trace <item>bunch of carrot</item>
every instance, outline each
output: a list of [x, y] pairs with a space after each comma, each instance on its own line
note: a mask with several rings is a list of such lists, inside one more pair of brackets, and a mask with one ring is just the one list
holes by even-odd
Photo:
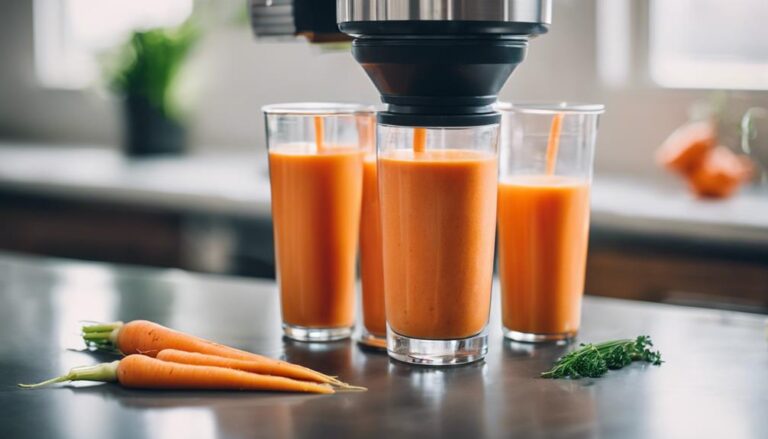
[[692, 191], [698, 196], [712, 198], [725, 198], [733, 194], [741, 185], [752, 177], [754, 170], [754, 166], [748, 156], [738, 155], [725, 146], [719, 145], [716, 127], [712, 121], [704, 121], [687, 123], [679, 128], [668, 137], [658, 150], [656, 157], [659, 164], [679, 174], [687, 180]]
[[153, 322], [138, 320], [127, 323], [118, 322], [85, 326], [83, 330], [83, 338], [88, 344], [97, 348], [118, 350], [127, 356], [123, 359], [110, 363], [72, 369], [68, 374], [36, 384], [19, 386], [33, 388], [66, 381], [118, 381], [123, 387], [157, 389], [255, 390], [318, 393], [333, 393], [337, 390], [364, 390], [364, 388], [349, 385], [335, 378], [305, 367], [240, 350], [167, 328]]

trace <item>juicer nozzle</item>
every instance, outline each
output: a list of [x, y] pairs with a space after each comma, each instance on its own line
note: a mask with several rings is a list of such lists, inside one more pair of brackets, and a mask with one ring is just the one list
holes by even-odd
[[492, 107], [499, 91], [515, 68], [524, 58], [529, 38], [547, 31], [551, 22], [551, 0], [337, 0], [337, 17], [340, 30], [354, 37], [352, 52], [381, 94], [382, 101], [388, 105], [388, 110], [379, 114], [379, 122], [407, 126], [473, 126], [498, 123], [499, 117]]
[[353, 37], [352, 53], [380, 92], [382, 100], [389, 108], [378, 116], [379, 122], [409, 126], [475, 126], [496, 123], [500, 118], [492, 107], [499, 91], [516, 67], [524, 58], [530, 37], [546, 33], [551, 22], [551, 0], [250, 0], [253, 32], [258, 37], [303, 35], [313, 42], [347, 41]]

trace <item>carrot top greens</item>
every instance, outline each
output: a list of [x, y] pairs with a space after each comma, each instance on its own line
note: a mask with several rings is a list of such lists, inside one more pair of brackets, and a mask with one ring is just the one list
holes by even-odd
[[602, 376], [610, 369], [620, 369], [635, 361], [641, 361], [648, 362], [654, 365], [660, 365], [662, 361], [660, 352], [651, 349], [653, 345], [650, 336], [638, 336], [635, 340], [627, 339], [616, 340], [593, 344], [581, 344], [579, 348], [561, 357], [554, 363], [553, 368], [541, 374], [542, 378], [569, 378], [576, 379], [584, 377], [590, 377], [594, 378]]
[[99, 349], [117, 351], [117, 336], [119, 331], [124, 325], [124, 323], [120, 321], [109, 323], [102, 323], [90, 325], [86, 325], [82, 327], [82, 337], [88, 346]]

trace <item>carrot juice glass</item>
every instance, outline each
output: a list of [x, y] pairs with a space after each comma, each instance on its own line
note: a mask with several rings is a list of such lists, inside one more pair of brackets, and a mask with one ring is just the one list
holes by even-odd
[[330, 341], [350, 337], [355, 321], [356, 267], [362, 188], [364, 148], [361, 144], [358, 120], [363, 114], [373, 118], [372, 111], [358, 105], [306, 103], [269, 105], [263, 108], [266, 121], [277, 275], [281, 299], [281, 308], [284, 334], [289, 338], [301, 341]]
[[590, 208], [589, 204], [595, 142], [599, 116], [603, 111], [603, 105], [534, 104], [524, 105], [498, 104], [502, 115], [498, 209], [499, 276], [501, 281], [503, 330], [505, 337], [516, 341], [536, 342], [572, 339], [579, 331], [587, 254]]
[[498, 118], [494, 124], [468, 127], [410, 127], [378, 124], [378, 163], [383, 253], [384, 292], [387, 327], [387, 347], [390, 357], [404, 362], [427, 365], [447, 365], [467, 363], [483, 359], [487, 352], [487, 325], [490, 307], [496, 215]]
[[363, 190], [360, 227], [360, 273], [362, 292], [362, 328], [359, 342], [367, 346], [383, 350], [386, 346], [386, 325], [384, 295], [381, 225], [375, 135], [376, 121], [374, 116], [365, 115], [358, 118], [358, 124], [365, 152], [363, 167]]

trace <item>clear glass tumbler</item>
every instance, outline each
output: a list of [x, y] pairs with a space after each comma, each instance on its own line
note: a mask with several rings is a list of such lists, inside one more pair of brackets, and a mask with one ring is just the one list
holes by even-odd
[[263, 108], [266, 122], [276, 260], [284, 334], [289, 338], [301, 341], [330, 341], [346, 338], [351, 335], [355, 320], [356, 262], [362, 191], [363, 158], [365, 154], [365, 133], [361, 132], [359, 119], [375, 117], [372, 110], [360, 105], [325, 103], [272, 104]]
[[419, 128], [379, 124], [378, 129], [378, 164], [382, 230], [384, 278], [387, 328], [387, 346], [390, 357], [404, 362], [435, 366], [467, 363], [483, 359], [487, 352], [487, 325], [490, 307], [496, 215], [498, 124], [468, 127], [433, 127]]
[[376, 152], [376, 121], [374, 117], [361, 117], [358, 121], [360, 132], [365, 135], [365, 155], [363, 165], [363, 190], [360, 227], [360, 273], [362, 292], [362, 325], [359, 343], [377, 349], [386, 349], [386, 321], [385, 314], [381, 225]]
[[505, 337], [516, 341], [531, 342], [566, 340], [574, 337], [579, 331], [588, 242], [590, 197], [594, 150], [599, 116], [604, 110], [603, 105], [571, 105], [562, 104], [498, 104], [502, 115], [498, 203], [499, 276], [501, 281], [503, 330]]

